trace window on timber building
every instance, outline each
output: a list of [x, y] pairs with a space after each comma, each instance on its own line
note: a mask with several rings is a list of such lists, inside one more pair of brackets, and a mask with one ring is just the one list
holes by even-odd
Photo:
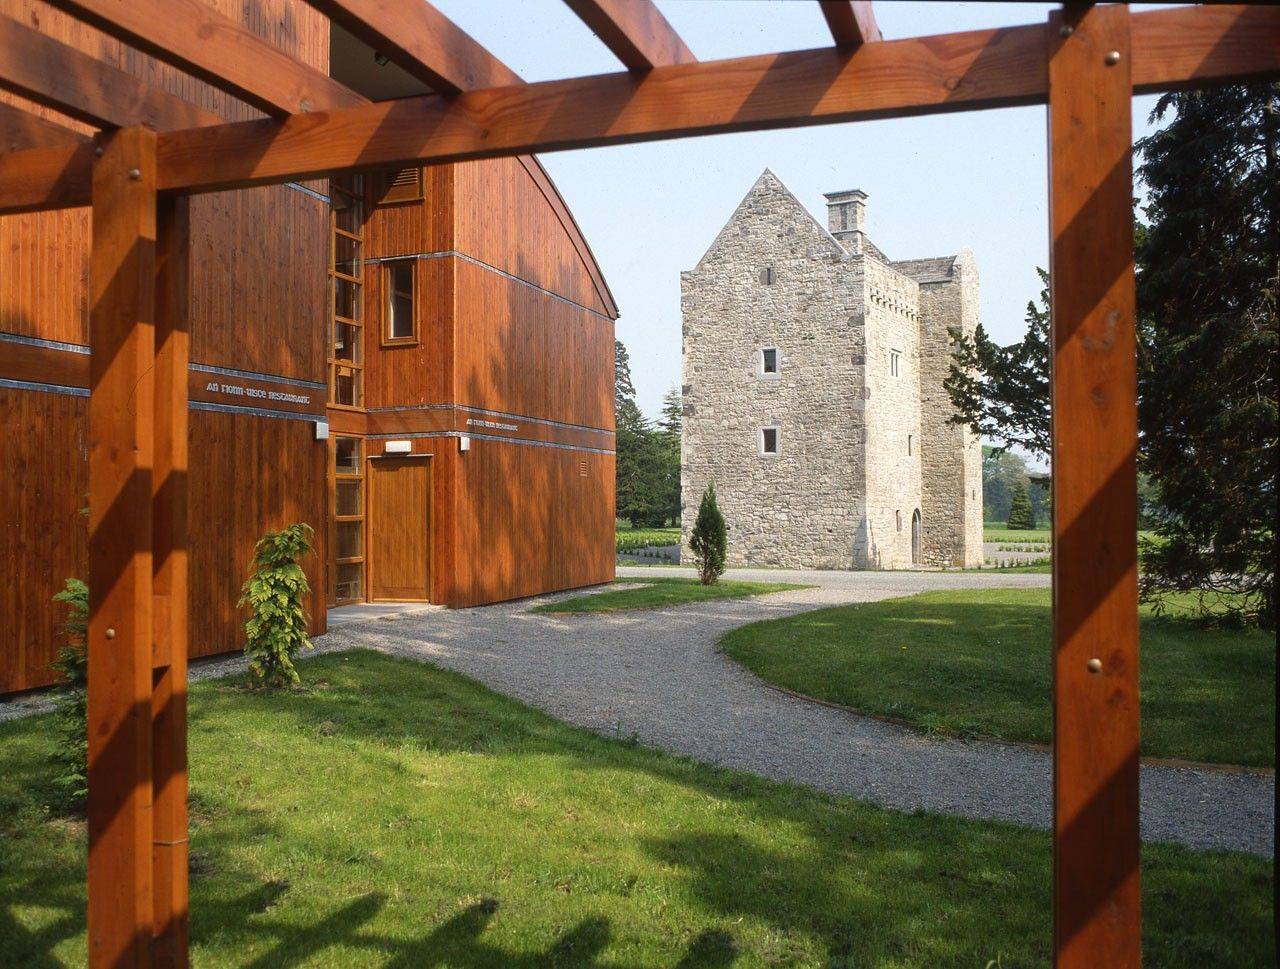
[[418, 339], [415, 299], [415, 275], [416, 259], [400, 259], [384, 263], [384, 284], [387, 292], [386, 307], [386, 326], [383, 343], [390, 345], [416, 343]]
[[331, 256], [329, 270], [332, 321], [331, 344], [329, 348], [329, 404], [350, 407], [363, 407], [363, 297], [364, 183], [360, 175], [332, 179], [330, 183], [331, 213]]
[[333, 439], [333, 454], [331, 506], [333, 510], [332, 569], [332, 589], [330, 599], [336, 605], [364, 601], [364, 489], [365, 483], [362, 439], [335, 435]]
[[765, 427], [760, 430], [759, 445], [761, 455], [777, 455], [779, 452], [779, 429], [776, 427]]
[[897, 378], [900, 374], [900, 352], [895, 350], [890, 350], [890, 375]]
[[760, 352], [760, 375], [765, 376], [778, 375], [779, 371], [779, 367], [778, 352], [776, 348], [763, 348]]

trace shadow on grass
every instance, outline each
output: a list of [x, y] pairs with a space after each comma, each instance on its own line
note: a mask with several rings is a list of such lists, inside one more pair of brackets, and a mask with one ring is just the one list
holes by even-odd
[[[745, 954], [765, 964], [980, 965], [993, 958], [1040, 965], [1048, 961], [1048, 839], [1040, 832], [929, 815], [894, 813], [721, 770], [577, 731], [449, 672], [360, 650], [318, 658], [306, 667], [313, 687], [302, 694], [253, 694], [214, 682], [193, 690], [193, 759], [202, 759], [193, 796], [192, 942], [206, 961], [254, 966], [340, 965], [508, 967], [577, 966], [731, 966]], [[333, 875], [352, 843], [302, 841], [288, 793], [237, 786], [277, 754], [259, 749], [268, 734], [303, 758], [352, 765], [324, 795], [334, 823], [365, 852], [394, 849], [395, 829], [364, 816], [351, 792], [377, 784], [390, 804], [396, 777], [415, 778], [396, 764], [464, 753], [464, 781], [444, 771], [431, 779], [462, 804], [457, 820], [428, 817], [433, 825], [452, 825], [466, 859], [461, 885], [490, 892], [478, 853], [486, 828], [507, 823], [533, 845], [511, 842], [515, 884], [452, 910], [453, 884], [423, 863], [405, 872], [427, 884], [403, 884], [401, 872], [384, 868], [382, 886]], [[83, 831], [60, 831], [34, 809], [28, 793], [41, 790], [40, 753], [50, 747], [37, 730], [11, 725], [0, 729], [0, 805], [20, 809], [3, 823], [6, 846], [0, 853], [0, 951], [25, 966], [71, 965], [66, 942], [83, 939]], [[1155, 847], [1147, 852], [1160, 866], [1148, 907], [1149, 951], [1175, 954], [1162, 965], [1242, 964], [1267, 959], [1271, 881], [1262, 861]], [[660, 922], [626, 891], [576, 888], [573, 898], [527, 858], [589, 880], [591, 862], [617, 882], [629, 875], [663, 898]], [[551, 803], [543, 821], [522, 820], [493, 790], [474, 790], [476, 784], [533, 791]], [[246, 861], [254, 845], [285, 845], [291, 869], [312, 879], [305, 888], [290, 885], [279, 857]], [[510, 946], [493, 926], [504, 911], [536, 931]], [[600, 820], [624, 815], [624, 835]], [[420, 893], [391, 907], [391, 893]]]

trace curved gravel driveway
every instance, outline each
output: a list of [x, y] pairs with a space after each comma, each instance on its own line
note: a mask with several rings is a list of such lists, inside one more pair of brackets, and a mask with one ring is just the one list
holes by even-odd
[[[603, 734], [627, 737], [704, 761], [863, 799], [894, 809], [919, 809], [1047, 827], [1050, 819], [1050, 758], [1042, 750], [1012, 745], [942, 739], [778, 693], [716, 650], [726, 631], [747, 623], [831, 605], [878, 600], [932, 589], [1047, 586], [1048, 575], [948, 573], [848, 573], [738, 570], [732, 577], [818, 583], [818, 588], [659, 610], [601, 614], [533, 614], [529, 601], [457, 611], [438, 610], [346, 627], [323, 638], [326, 650], [360, 644], [456, 670], [568, 722]], [[1143, 765], [1142, 774], [1143, 839], [1270, 854], [1274, 844], [1274, 773]], [[619, 577], [632, 578], [656, 573], [621, 567]]]
[[[660, 610], [597, 614], [534, 614], [531, 606], [567, 595], [461, 610], [397, 606], [392, 616], [340, 625], [331, 613], [331, 633], [316, 639], [317, 653], [364, 646], [453, 669], [570, 723], [610, 736], [621, 736], [701, 760], [905, 810], [922, 809], [975, 818], [993, 818], [1045, 828], [1050, 822], [1050, 757], [1041, 749], [996, 743], [944, 739], [786, 695], [769, 687], [716, 649], [721, 636], [739, 625], [832, 605], [872, 601], [936, 589], [1048, 586], [1048, 575], [731, 570], [730, 577], [815, 584], [811, 588], [746, 599], [715, 601]], [[1274, 853], [1274, 772], [1202, 769], [1144, 763], [1140, 779], [1143, 839], [1178, 842], [1197, 848]], [[0, 702], [0, 721], [49, 708], [47, 694]], [[244, 667], [241, 656], [192, 665], [193, 680], [222, 675]], [[621, 579], [691, 572], [641, 568], [618, 568]]]

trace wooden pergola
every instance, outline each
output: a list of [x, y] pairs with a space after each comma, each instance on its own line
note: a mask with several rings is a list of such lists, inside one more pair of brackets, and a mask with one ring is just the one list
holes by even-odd
[[1054, 951], [1057, 966], [1137, 966], [1140, 958], [1135, 311], [1132, 214], [1131, 99], [1133, 94], [1280, 76], [1280, 8], [1219, 6], [1130, 12], [1126, 5], [1069, 4], [1043, 24], [894, 40], [882, 40], [869, 3], [820, 0], [834, 43], [820, 49], [699, 62], [650, 0], [565, 0], [627, 68], [616, 73], [528, 84], [423, 0], [307, 0], [311, 5], [438, 93], [373, 103], [195, 0], [50, 0], [56, 6], [147, 54], [234, 95], [267, 116], [232, 124], [12, 20], [0, 18], [0, 86], [99, 130], [93, 138], [0, 104], [0, 214], [83, 206], [92, 208], [91, 279], [89, 737], [89, 963], [95, 967], [187, 964], [186, 557], [188, 195], [363, 171], [710, 134], [1047, 103], [1053, 335], [1053, 466]]

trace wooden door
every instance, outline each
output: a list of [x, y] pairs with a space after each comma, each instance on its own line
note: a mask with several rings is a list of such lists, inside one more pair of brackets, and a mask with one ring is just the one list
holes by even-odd
[[430, 597], [430, 462], [425, 456], [378, 457], [369, 461], [368, 529], [369, 595], [370, 600], [394, 600], [427, 601]]

